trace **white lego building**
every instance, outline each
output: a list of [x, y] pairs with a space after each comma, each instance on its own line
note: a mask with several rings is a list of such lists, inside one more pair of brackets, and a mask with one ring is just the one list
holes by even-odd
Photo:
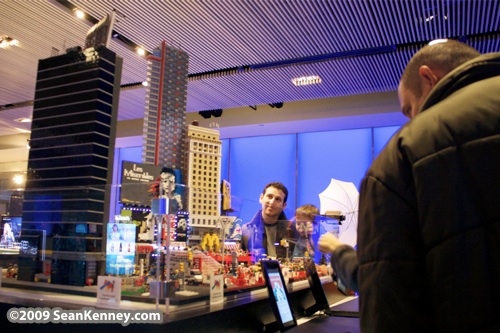
[[217, 222], [220, 216], [220, 205], [221, 183], [220, 176], [221, 172], [220, 168], [221, 164], [221, 147], [220, 134], [218, 130], [210, 129], [192, 125], [188, 125], [186, 141], [187, 141], [186, 151], [187, 173], [185, 180], [188, 191], [188, 209], [190, 216], [190, 226], [193, 230], [193, 234], [189, 236], [191, 240], [199, 239], [203, 236], [204, 232], [217, 228]]

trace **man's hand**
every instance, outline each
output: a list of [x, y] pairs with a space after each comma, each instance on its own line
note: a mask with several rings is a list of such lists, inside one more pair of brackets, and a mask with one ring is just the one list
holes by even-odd
[[321, 252], [326, 253], [331, 253], [337, 248], [340, 246], [344, 245], [343, 243], [339, 241], [337, 237], [331, 233], [324, 233], [320, 238], [318, 242], [318, 247]]

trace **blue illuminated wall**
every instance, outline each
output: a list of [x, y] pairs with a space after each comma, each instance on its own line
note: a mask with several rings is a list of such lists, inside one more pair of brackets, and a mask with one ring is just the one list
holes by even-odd
[[371, 141], [371, 129], [362, 129], [309, 133], [303, 133], [298, 135], [298, 152], [301, 152], [297, 155], [298, 165], [297, 190], [298, 194], [297, 199], [297, 207], [307, 203], [313, 204], [320, 208], [318, 194], [324, 191], [330, 183], [332, 178], [348, 182], [353, 182], [357, 188], [360, 181], [370, 164], [372, 156]]
[[[270, 181], [280, 181], [288, 187], [289, 195], [286, 213], [288, 218], [292, 218], [296, 207], [308, 203], [314, 204], [320, 209], [319, 194], [327, 188], [332, 178], [353, 183], [358, 189], [361, 180], [372, 161], [383, 148], [392, 135], [401, 127], [398, 126], [383, 127], [288, 134], [226, 139], [222, 140], [221, 178], [230, 181], [232, 189], [232, 206], [243, 221], [247, 221], [260, 209], [259, 198], [264, 186]], [[121, 148], [116, 154], [115, 169], [120, 167], [122, 161], [141, 161], [141, 147], [131, 148]]]
[[289, 134], [287, 135], [279, 135], [232, 139], [230, 140], [229, 155], [230, 160], [229, 171], [229, 181], [231, 184], [232, 196], [238, 199], [232, 200], [233, 208], [240, 213], [239, 215], [244, 221], [250, 219], [260, 207], [258, 200], [263, 188], [267, 183], [276, 181], [281, 182], [289, 189], [288, 201], [290, 205], [294, 205], [295, 192], [296, 162], [297, 151], [295, 134]]
[[401, 126], [391, 126], [387, 127], [383, 127], [375, 128], [373, 129], [374, 133], [373, 141], [374, 155], [377, 156], [384, 147], [389, 140], [400, 127]]

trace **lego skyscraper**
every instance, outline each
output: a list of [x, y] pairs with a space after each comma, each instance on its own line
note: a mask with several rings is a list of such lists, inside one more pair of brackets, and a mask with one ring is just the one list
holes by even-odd
[[19, 256], [19, 279], [33, 281], [34, 274], [41, 272], [40, 265], [40, 249], [53, 251], [44, 259], [52, 259], [52, 283], [84, 286], [86, 278], [96, 273], [96, 262], [102, 259], [103, 223], [109, 219], [110, 185], [112, 181], [113, 157], [122, 63], [122, 59], [104, 46], [81, 51], [77, 48], [70, 49], [66, 54], [41, 60], [38, 67], [28, 165], [28, 173], [23, 206], [23, 230], [22, 239], [24, 243]]
[[221, 178], [220, 180], [221, 155], [222, 145], [220, 139], [220, 134], [218, 130], [210, 129], [192, 125], [188, 125], [187, 146], [188, 153], [187, 156], [187, 173], [186, 177], [189, 190], [188, 201], [188, 210], [190, 213], [190, 223], [192, 227], [198, 227], [215, 228], [221, 212], [220, 209]]
[[[189, 58], [187, 52], [168, 46], [164, 40], [158, 49], [154, 51], [152, 56], [148, 56], [148, 68], [146, 100], [143, 133], [143, 146], [142, 159], [143, 163], [158, 165], [180, 170], [184, 176], [186, 171], [185, 160], [185, 145], [184, 141], [186, 128], [186, 110], [188, 63]], [[182, 180], [176, 179], [177, 184]]]

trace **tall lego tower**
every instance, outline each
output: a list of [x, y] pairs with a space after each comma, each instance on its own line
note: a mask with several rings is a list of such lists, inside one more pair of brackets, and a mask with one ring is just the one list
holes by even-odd
[[222, 144], [220, 140], [220, 134], [218, 130], [210, 129], [192, 125], [187, 125], [188, 131], [186, 140], [188, 153], [186, 158], [188, 166], [186, 179], [189, 190], [188, 201], [188, 210], [190, 213], [190, 226], [197, 228], [215, 228], [220, 215], [220, 191], [221, 182], [220, 178], [221, 170], [221, 152]]
[[143, 134], [143, 144], [142, 159], [143, 163], [164, 166], [174, 169], [180, 169], [184, 177], [186, 173], [186, 167], [184, 162], [185, 150], [184, 142], [186, 126], [186, 111], [188, 62], [189, 58], [187, 52], [168, 46], [164, 40], [148, 59], [147, 87]]
[[89, 48], [82, 52], [80, 48], [69, 49], [66, 54], [41, 60], [38, 67], [28, 165], [28, 173], [23, 206], [23, 244], [19, 259], [19, 279], [31, 281], [40, 273], [42, 260], [52, 259], [51, 279], [52, 283], [84, 286], [86, 278], [92, 278], [96, 273], [96, 262], [102, 260], [103, 224], [109, 217], [110, 185], [112, 181], [113, 157], [122, 63], [122, 59], [104, 46]]

